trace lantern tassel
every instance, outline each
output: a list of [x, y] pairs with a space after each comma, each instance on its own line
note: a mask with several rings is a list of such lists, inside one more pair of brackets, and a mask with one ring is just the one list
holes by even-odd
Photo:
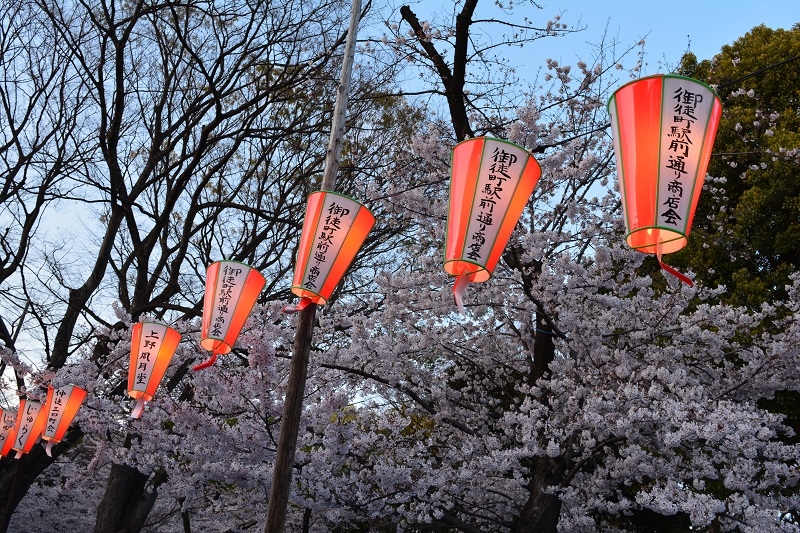
[[312, 303], [312, 299], [308, 297], [302, 297], [296, 305], [287, 305], [282, 308], [282, 312], [286, 314], [293, 314], [301, 312], [304, 309], [311, 303]]
[[55, 443], [56, 442], [52, 440], [48, 440], [47, 444], [45, 447], [46, 454], [50, 457], [52, 457], [52, 453], [51, 452], [52, 448]]
[[657, 259], [661, 268], [675, 277], [682, 282], [691, 287], [693, 286], [693, 282], [685, 275], [680, 272], [674, 268], [666, 264], [662, 260], [662, 255], [660, 247], [660, 243], [657, 248]]
[[131, 417], [136, 419], [140, 418], [143, 412], [145, 405], [145, 400], [141, 399], [138, 399], [136, 404], [131, 414]]
[[16, 459], [20, 459], [24, 454], [24, 452], [19, 450], [18, 450], [14, 458]]
[[468, 273], [463, 271], [457, 278], [453, 286], [452, 293], [453, 291], [454, 298], [460, 314], [465, 314], [463, 303], [463, 294], [467, 286], [474, 276], [474, 273]]
[[213, 366], [217, 359], [217, 353], [215, 350], [210, 357], [205, 361], [193, 367], [193, 371], [197, 371]]

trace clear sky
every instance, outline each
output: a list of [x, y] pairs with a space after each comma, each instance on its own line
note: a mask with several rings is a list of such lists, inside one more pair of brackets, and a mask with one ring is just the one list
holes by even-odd
[[663, 64], [676, 65], [688, 47], [700, 60], [709, 59], [719, 52], [722, 46], [733, 42], [755, 26], [762, 24], [774, 29], [780, 28], [789, 29], [800, 20], [800, 0], [696, 0], [692, 1], [626, 0], [537, 0], [544, 9], [540, 13], [549, 18], [551, 14], [562, 12], [562, 23], [587, 25], [585, 31], [564, 38], [557, 51], [552, 49], [550, 56], [563, 64], [574, 64], [578, 53], [585, 55], [590, 48], [587, 43], [597, 43], [608, 25], [608, 36], [616, 36], [621, 44], [631, 44], [645, 37], [646, 65], [643, 75], [669, 71]]

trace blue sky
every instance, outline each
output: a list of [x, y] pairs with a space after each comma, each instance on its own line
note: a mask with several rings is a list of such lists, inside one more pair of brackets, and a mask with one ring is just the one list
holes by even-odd
[[650, 74], [667, 71], [663, 63], [674, 65], [689, 46], [699, 59], [709, 59], [719, 52], [722, 46], [731, 43], [754, 27], [762, 23], [773, 29], [782, 28], [789, 29], [800, 20], [800, 0], [723, 1], [719, 0], [670, 1], [646, 0], [537, 0], [544, 9], [540, 13], [548, 18], [553, 14], [563, 11], [562, 22], [587, 26], [585, 31], [563, 38], [558, 44], [558, 50], [551, 50], [549, 56], [563, 64], [574, 64], [578, 55], [586, 55], [590, 48], [588, 43], [598, 43], [607, 24], [609, 36], [617, 36], [621, 44], [630, 44], [642, 37], [646, 39], [645, 60], [648, 64], [643, 73]]

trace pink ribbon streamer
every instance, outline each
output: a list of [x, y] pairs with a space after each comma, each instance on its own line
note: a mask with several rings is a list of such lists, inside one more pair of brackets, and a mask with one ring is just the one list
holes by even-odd
[[691, 287], [693, 286], [693, 282], [686, 276], [674, 268], [666, 264], [662, 260], [662, 256], [660, 244], [657, 247], [657, 259], [661, 268], [675, 277], [682, 282]]
[[143, 412], [145, 405], [145, 400], [141, 399], [138, 399], [136, 404], [131, 414], [131, 417], [136, 419], [140, 418]]
[[460, 314], [465, 314], [463, 303], [463, 294], [468, 284], [474, 276], [474, 274], [463, 271], [457, 278], [452, 289], [453, 295]]
[[193, 371], [197, 371], [213, 366], [217, 359], [217, 352], [213, 352], [209, 359], [193, 367]]
[[282, 312], [286, 314], [293, 314], [301, 312], [304, 309], [311, 303], [312, 303], [312, 299], [309, 297], [302, 297], [296, 305], [287, 305], [282, 308]]

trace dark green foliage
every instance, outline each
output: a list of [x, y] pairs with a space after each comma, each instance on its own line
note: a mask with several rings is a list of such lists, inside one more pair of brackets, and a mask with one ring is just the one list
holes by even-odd
[[725, 302], [754, 308], [765, 302], [784, 297], [790, 273], [797, 269], [800, 254], [800, 59], [758, 72], [763, 69], [800, 55], [800, 24], [789, 30], [772, 30], [762, 25], [755, 28], [731, 45], [725, 45], [715, 59], [699, 61], [689, 52], [683, 58], [678, 72], [717, 86], [723, 105], [723, 116], [715, 144], [707, 181], [694, 222], [689, 246], [675, 256], [674, 264], [694, 270], [701, 281], [711, 285], [725, 284], [729, 291], [721, 298]]

